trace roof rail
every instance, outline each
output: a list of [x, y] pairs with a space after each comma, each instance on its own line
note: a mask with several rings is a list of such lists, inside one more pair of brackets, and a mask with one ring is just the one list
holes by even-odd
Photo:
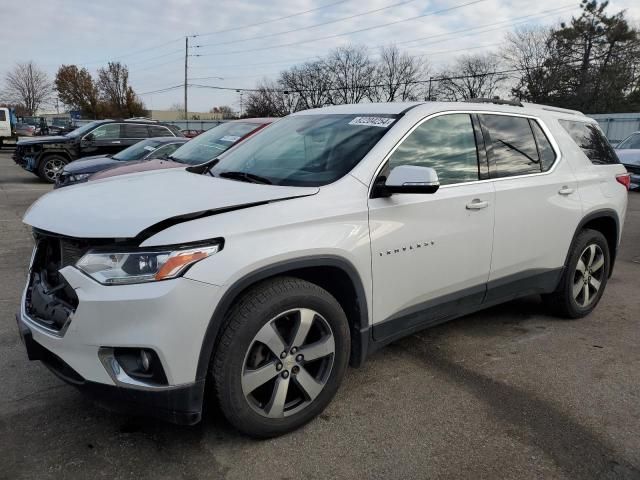
[[472, 98], [464, 101], [470, 103], [489, 103], [501, 105], [506, 105], [522, 107], [524, 106], [520, 101], [516, 100], [505, 100], [497, 97], [495, 98]]
[[559, 107], [550, 106], [537, 104], [525, 104], [529, 107], [539, 108], [546, 111], [561, 113], [579, 116], [585, 116], [583, 112], [576, 110]]
[[147, 122], [158, 123], [158, 121], [147, 117], [133, 117], [125, 119], [123, 121], [135, 121], [142, 122], [140, 121]]

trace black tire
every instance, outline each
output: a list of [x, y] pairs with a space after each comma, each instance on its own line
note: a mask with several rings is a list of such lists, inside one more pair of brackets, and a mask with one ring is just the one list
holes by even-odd
[[[552, 312], [559, 316], [574, 319], [581, 318], [592, 312], [602, 297], [608, 280], [611, 263], [608, 243], [603, 234], [596, 230], [586, 229], [580, 232], [573, 243], [565, 269], [556, 291], [543, 297], [543, 299]], [[578, 270], [578, 263], [583, 258], [582, 267], [588, 257], [582, 257], [590, 253], [586, 250], [594, 245], [597, 252], [601, 252], [603, 263], [598, 270], [587, 269], [586, 276]], [[599, 282], [599, 288], [594, 291], [591, 278]], [[588, 289], [589, 302], [585, 304], [584, 288]], [[574, 294], [574, 287], [581, 291], [576, 299]]]
[[[269, 438], [289, 432], [305, 424], [321, 413], [333, 398], [344, 376], [350, 355], [350, 335], [346, 315], [337, 300], [323, 289], [312, 283], [294, 277], [277, 277], [260, 283], [246, 292], [230, 310], [212, 361], [212, 373], [220, 408], [230, 423], [243, 433], [258, 438]], [[256, 348], [267, 352], [267, 356], [272, 355], [272, 350], [257, 340], [259, 333], [265, 331], [267, 325], [282, 321], [290, 322], [287, 312], [297, 311], [314, 311], [313, 324], [320, 323], [333, 335], [335, 349], [330, 355], [314, 362], [332, 362], [324, 376], [324, 385], [313, 399], [301, 400], [288, 416], [269, 418], [265, 417], [267, 407], [274, 402], [277, 390], [286, 369], [291, 368], [291, 375], [287, 372], [286, 395], [298, 392], [304, 397], [304, 389], [299, 389], [301, 376], [312, 371], [314, 360], [305, 367], [303, 362], [296, 373], [296, 366], [291, 367], [290, 358], [281, 361], [275, 356], [267, 357], [261, 365], [267, 366], [277, 364], [282, 368], [271, 381], [274, 386], [264, 382], [257, 390], [264, 389], [266, 397], [272, 400], [267, 403], [254, 402], [253, 394], [247, 395], [242, 391], [246, 374], [256, 370], [245, 370]], [[302, 313], [300, 322], [290, 337], [281, 333], [280, 339], [293, 351], [291, 338], [296, 336], [302, 322]], [[283, 413], [290, 403], [295, 406], [296, 399], [283, 406]], [[301, 341], [300, 352], [305, 351]], [[260, 410], [260, 405], [265, 406], [265, 411]], [[311, 330], [306, 338], [312, 336]]]
[[48, 183], [55, 183], [64, 166], [70, 161], [66, 158], [59, 155], [48, 155], [40, 159], [37, 169], [37, 175], [44, 181]]

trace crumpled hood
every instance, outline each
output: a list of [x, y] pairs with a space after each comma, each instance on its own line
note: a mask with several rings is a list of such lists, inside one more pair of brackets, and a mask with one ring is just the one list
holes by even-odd
[[42, 136], [38, 137], [20, 138], [17, 143], [19, 145], [26, 145], [46, 143], [65, 143], [70, 141], [71, 139], [67, 137], [63, 136]]
[[284, 187], [248, 183], [192, 173], [182, 169], [168, 169], [129, 175], [75, 185], [53, 191], [41, 197], [28, 210], [23, 220], [28, 225], [47, 231], [72, 237], [89, 238], [133, 238], [148, 228], [168, 219], [183, 216], [215, 214], [219, 210], [225, 210], [273, 201], [316, 194], [320, 190], [315, 187]]
[[621, 163], [625, 164], [634, 165], [640, 165], [640, 149], [623, 149], [615, 151]]
[[64, 172], [73, 174], [80, 173], [93, 173], [123, 163], [104, 155], [88, 157], [73, 161], [64, 167]]

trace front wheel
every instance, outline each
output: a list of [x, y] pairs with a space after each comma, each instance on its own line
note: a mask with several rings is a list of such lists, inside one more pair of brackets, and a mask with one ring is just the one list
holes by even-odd
[[57, 179], [60, 175], [64, 167], [68, 162], [67, 158], [57, 155], [50, 155], [40, 160], [38, 167], [38, 176], [43, 180], [49, 183], [55, 183]]
[[292, 277], [280, 277], [263, 282], [246, 293], [232, 308], [214, 356], [212, 372], [221, 409], [229, 421], [242, 432], [255, 437], [265, 438], [279, 435], [294, 430], [320, 414], [333, 398], [342, 380], [348, 363], [350, 348], [350, 335], [346, 317], [339, 303], [327, 291], [312, 283]]
[[557, 290], [543, 298], [555, 313], [568, 318], [581, 318], [591, 313], [601, 299], [608, 279], [610, 268], [610, 254], [607, 241], [600, 231], [585, 229], [577, 236], [572, 247], [566, 267]]

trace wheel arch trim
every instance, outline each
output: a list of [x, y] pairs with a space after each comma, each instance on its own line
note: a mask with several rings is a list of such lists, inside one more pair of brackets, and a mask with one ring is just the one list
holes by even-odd
[[618, 214], [615, 210], [608, 208], [598, 209], [590, 212], [582, 218], [577, 226], [572, 238], [570, 250], [567, 253], [564, 264], [566, 268], [571, 252], [571, 250], [579, 233], [583, 230], [585, 225], [594, 220], [602, 218], [607, 218], [613, 220], [615, 224], [615, 232], [616, 236], [612, 251], [610, 251], [611, 264], [609, 273], [609, 277], [613, 270], [620, 240], [620, 220]]
[[370, 332], [369, 317], [366, 294], [363, 282], [355, 266], [345, 258], [333, 255], [320, 255], [316, 256], [308, 256], [279, 262], [256, 269], [237, 280], [226, 290], [217, 304], [207, 326], [201, 347], [197, 365], [196, 380], [206, 379], [211, 358], [228, 310], [239, 296], [248, 288], [260, 281], [271, 277], [306, 268], [321, 267], [331, 267], [340, 269], [346, 273], [353, 285], [356, 292], [356, 300], [359, 310], [359, 317], [358, 336], [352, 340], [352, 345], [356, 345], [360, 348], [353, 363], [356, 367], [362, 364], [367, 354]]

